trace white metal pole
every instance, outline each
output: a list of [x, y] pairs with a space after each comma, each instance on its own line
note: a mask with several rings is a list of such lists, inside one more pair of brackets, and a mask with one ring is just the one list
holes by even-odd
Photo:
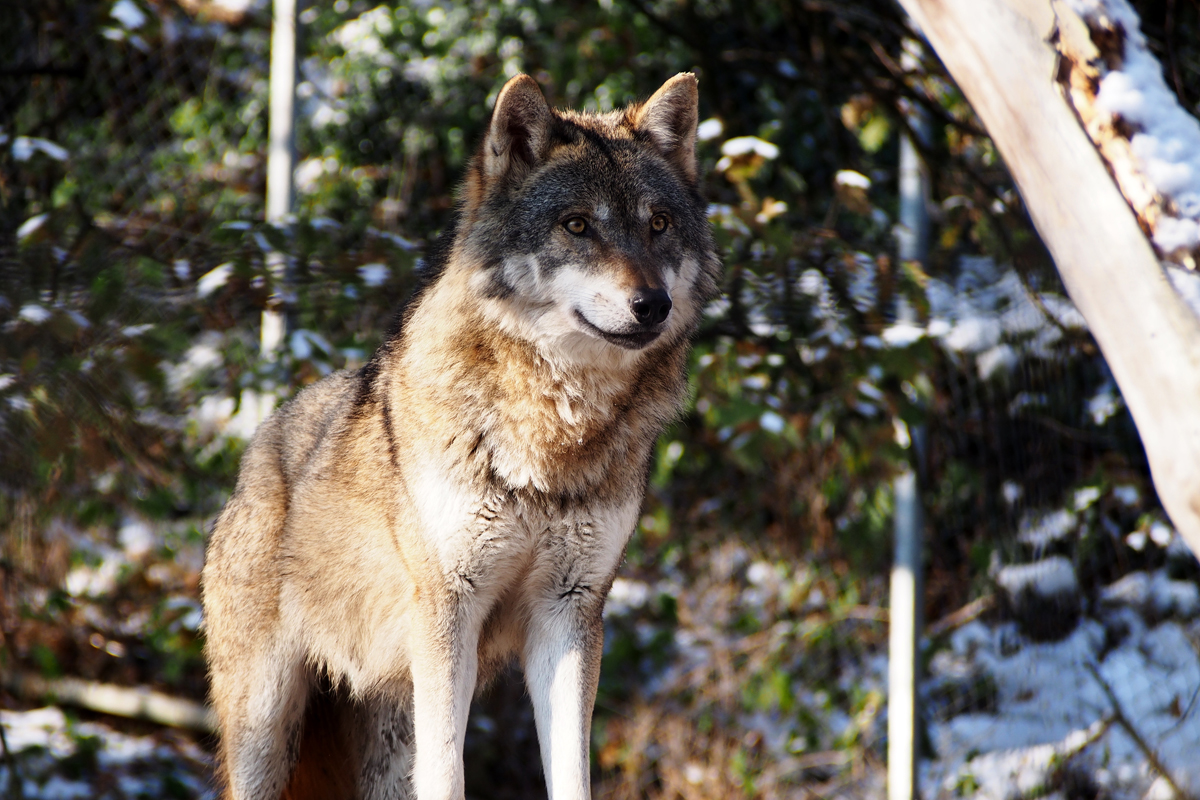
[[[908, 134], [902, 134], [900, 143], [899, 174], [900, 209], [900, 226], [897, 231], [898, 253], [901, 260], [925, 261], [928, 254], [930, 230], [928, 207], [930, 192], [929, 174], [916, 145]], [[927, 115], [919, 109], [910, 109], [905, 115], [914, 132], [927, 144], [929, 137], [929, 124]]]
[[[888, 715], [888, 800], [911, 800], [918, 796], [917, 778], [919, 719], [917, 692], [919, 677], [919, 647], [922, 611], [922, 521], [918, 475], [911, 466], [895, 479], [894, 561], [890, 585], [889, 678]], [[906, 134], [901, 137], [899, 170], [900, 224], [897, 233], [900, 260], [927, 261], [930, 234], [928, 206], [930, 194], [929, 174], [911, 137]], [[929, 140], [928, 117], [917, 108], [910, 108], [905, 115], [913, 131], [926, 145]], [[905, 41], [901, 62], [906, 71], [918, 66], [919, 42]], [[912, 432], [912, 445], [916, 463], [920, 464], [925, 434], [922, 425]], [[902, 303], [897, 310], [899, 316], [915, 316], [914, 310]]]
[[895, 479], [895, 553], [890, 585], [888, 686], [888, 800], [912, 800], [916, 795], [917, 691], [921, 547], [920, 516], [916, 475], [912, 470], [907, 470]]
[[[273, 0], [273, 13], [270, 60], [269, 129], [269, 147], [267, 171], [266, 221], [281, 228], [292, 220], [294, 196], [293, 180], [295, 157], [295, 101], [297, 34], [297, 0]], [[283, 342], [286, 331], [285, 300], [286, 254], [278, 252], [268, 253], [268, 265], [273, 283], [272, 295], [262, 315], [260, 348], [263, 356], [269, 360], [276, 358]]]

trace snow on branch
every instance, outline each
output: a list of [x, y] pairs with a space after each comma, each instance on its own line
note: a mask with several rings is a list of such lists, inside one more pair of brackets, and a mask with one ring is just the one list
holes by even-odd
[[1200, 122], [1183, 109], [1164, 79], [1161, 65], [1149, 50], [1139, 27], [1140, 20], [1127, 0], [1053, 0], [1058, 27], [1054, 41], [1061, 56], [1057, 78], [1089, 137], [1099, 150], [1142, 227], [1162, 258], [1195, 270], [1200, 248]]

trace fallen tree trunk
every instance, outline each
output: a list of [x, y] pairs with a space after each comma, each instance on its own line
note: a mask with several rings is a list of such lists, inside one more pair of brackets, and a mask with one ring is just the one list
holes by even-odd
[[1036, 227], [1054, 259], [1069, 294], [1083, 314], [1112, 371], [1141, 436], [1159, 498], [1177, 529], [1195, 553], [1200, 554], [1200, 321], [1173, 289], [1150, 243], [1056, 82], [1059, 55], [1050, 41], [1057, 25], [1052, 0], [901, 0], [984, 123], [1015, 180]]
[[144, 688], [131, 688], [71, 678], [47, 679], [28, 673], [16, 673], [5, 681], [6, 687], [16, 695], [35, 700], [54, 702], [123, 717], [146, 720], [161, 725], [211, 733], [217, 730], [215, 714], [207, 706], [182, 698], [174, 697]]

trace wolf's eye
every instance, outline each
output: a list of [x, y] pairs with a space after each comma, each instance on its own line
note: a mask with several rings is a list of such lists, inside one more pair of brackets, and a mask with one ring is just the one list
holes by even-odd
[[574, 235], [580, 235], [584, 234], [588, 227], [586, 221], [580, 217], [572, 217], [564, 222], [563, 225], [566, 230]]
[[653, 216], [650, 222], [650, 227], [654, 233], [662, 233], [669, 227], [670, 221], [669, 217], [665, 214], [660, 213]]

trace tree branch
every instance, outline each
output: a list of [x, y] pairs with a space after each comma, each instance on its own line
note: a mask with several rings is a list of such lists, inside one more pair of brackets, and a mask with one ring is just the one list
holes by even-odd
[[901, 0], [978, 114], [1008, 166], [1071, 297], [1084, 316], [1113, 373], [1141, 436], [1158, 494], [1169, 516], [1193, 551], [1200, 553], [1200, 379], [1200, 321], [1171, 285], [1150, 244], [1056, 82], [1058, 52], [1047, 42], [1056, 20], [1050, 0]]
[[1146, 758], [1151, 767], [1160, 775], [1174, 793], [1177, 800], [1189, 800], [1189, 795], [1185, 793], [1175, 781], [1169, 771], [1155, 752], [1125, 714], [1121, 705], [1110, 685], [1101, 675], [1095, 664], [1086, 661], [1085, 666], [1099, 685], [1112, 706], [1112, 720], [1126, 732]]

